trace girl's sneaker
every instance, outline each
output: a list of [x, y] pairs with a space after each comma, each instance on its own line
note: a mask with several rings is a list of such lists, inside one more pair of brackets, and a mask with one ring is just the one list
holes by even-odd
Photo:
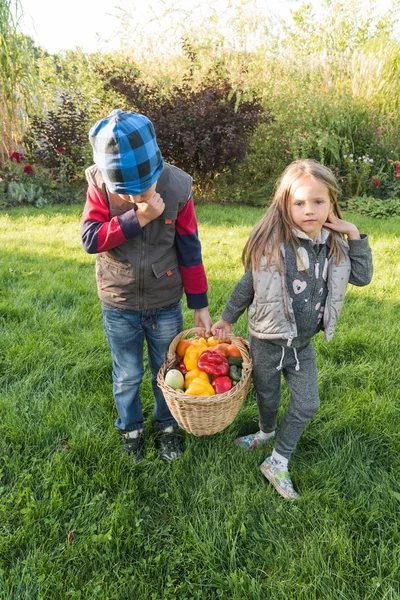
[[258, 445], [267, 443], [273, 436], [273, 434], [266, 439], [262, 435], [260, 431], [258, 432], [237, 438], [235, 441], [235, 444], [246, 449], [247, 450], [251, 450], [257, 447]]
[[273, 464], [271, 457], [267, 457], [264, 462], [259, 466], [262, 473], [266, 478], [275, 488], [280, 495], [288, 499], [295, 499], [299, 498], [299, 494], [295, 490], [291, 479], [287, 470], [282, 470]]

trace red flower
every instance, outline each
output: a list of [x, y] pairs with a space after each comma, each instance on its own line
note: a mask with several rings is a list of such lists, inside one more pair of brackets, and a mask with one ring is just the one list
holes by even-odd
[[65, 151], [65, 148], [61, 146], [62, 147], [58, 147], [57, 149], [57, 152], [62, 153]]
[[23, 168], [24, 173], [28, 174], [29, 175], [33, 174], [34, 172], [33, 168], [29, 165], [25, 165]]
[[400, 170], [400, 164], [399, 162], [396, 166], [396, 169], [399, 170]]
[[377, 179], [374, 179], [373, 182], [375, 186], [375, 187], [379, 187], [381, 182]]
[[24, 160], [24, 156], [18, 152], [12, 152], [9, 156], [9, 160], [13, 161], [14, 160], [18, 163], [19, 163]]

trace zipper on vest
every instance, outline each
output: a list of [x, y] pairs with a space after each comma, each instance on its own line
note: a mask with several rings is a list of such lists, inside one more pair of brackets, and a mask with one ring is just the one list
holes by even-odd
[[319, 277], [319, 254], [316, 255], [315, 270], [315, 277], [317, 281]]
[[332, 299], [331, 280], [331, 264], [332, 263], [328, 262], [327, 275], [327, 284], [328, 292], [325, 304], [325, 308], [323, 320], [324, 332], [324, 336], [327, 342], [328, 329], [330, 324], [331, 318], [330, 304]]
[[144, 285], [145, 271], [146, 271], [144, 262], [145, 256], [144, 257], [145, 252], [144, 252], [147, 233], [147, 229], [146, 226], [143, 230], [142, 236], [139, 236], [139, 263], [138, 261], [139, 268], [138, 270], [140, 274], [139, 276], [138, 289], [138, 310], [144, 310]]
[[287, 296], [286, 285], [286, 281], [284, 267], [285, 269], [284, 261], [282, 256], [280, 256], [281, 276], [282, 285], [284, 302], [285, 310], [285, 314], [289, 325], [290, 333], [287, 344], [290, 348], [294, 337], [294, 333], [292, 325], [292, 322], [290, 318], [289, 311]]
[[315, 278], [313, 288], [311, 292], [310, 305], [309, 312], [309, 319], [312, 320], [313, 312], [313, 304], [311, 301], [315, 298], [315, 294], [318, 286], [318, 282], [320, 266], [320, 253], [322, 249], [322, 246], [316, 253], [314, 249], [315, 257], [315, 263], [314, 270]]

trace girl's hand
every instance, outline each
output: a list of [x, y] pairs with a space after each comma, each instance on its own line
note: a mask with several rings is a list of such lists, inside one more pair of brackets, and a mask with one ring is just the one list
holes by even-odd
[[221, 318], [221, 319], [214, 324], [211, 328], [212, 335], [217, 339], [222, 342], [226, 341], [229, 337], [232, 332], [232, 328], [230, 324]]
[[354, 224], [345, 221], [336, 217], [332, 211], [329, 211], [328, 219], [323, 226], [329, 228], [340, 233], [346, 234], [350, 240], [361, 239], [359, 232], [357, 228]]

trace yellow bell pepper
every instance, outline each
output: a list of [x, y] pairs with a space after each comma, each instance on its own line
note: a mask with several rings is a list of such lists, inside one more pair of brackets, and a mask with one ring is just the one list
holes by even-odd
[[209, 376], [206, 372], [199, 370], [197, 367], [187, 372], [185, 376], [185, 380], [184, 385], [186, 390], [187, 389], [194, 378], [199, 377], [203, 379], [208, 382], [210, 382]]
[[220, 340], [214, 338], [214, 336], [212, 336], [207, 338], [207, 343], [209, 347], [215, 346], [221, 343]]
[[201, 337], [199, 338], [193, 338], [192, 341], [192, 345], [197, 346], [207, 346], [207, 341], [205, 338]]
[[183, 360], [188, 372], [197, 367], [197, 362], [199, 357], [204, 351], [208, 350], [207, 344], [194, 344], [195, 340], [194, 340], [192, 345], [187, 347]]
[[210, 396], [215, 395], [215, 391], [211, 384], [207, 381], [201, 377], [195, 377], [191, 382], [188, 388], [185, 392], [185, 394], [196, 396]]

